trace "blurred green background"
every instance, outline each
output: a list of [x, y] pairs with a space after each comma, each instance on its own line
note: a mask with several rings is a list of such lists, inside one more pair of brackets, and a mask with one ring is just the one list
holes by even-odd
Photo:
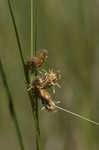
[[[56, 96], [53, 95], [53, 99], [61, 101], [60, 107], [67, 108], [82, 115], [99, 122], [99, 116], [98, 118], [99, 110], [99, 40], [99, 4], [98, 0], [42, 0], [39, 4], [39, 15], [38, 46], [37, 44], [38, 50], [43, 48], [47, 49], [49, 53], [48, 58], [47, 64], [44, 68], [56, 68], [56, 70], [60, 70], [62, 75], [62, 79], [60, 81], [61, 89], [56, 88]], [[3, 64], [4, 69], [6, 74], [8, 83], [13, 99], [14, 104], [21, 130], [26, 150], [35, 150], [35, 135], [33, 121], [32, 112], [26, 89], [25, 84], [24, 74], [16, 40], [16, 39], [12, 22], [8, 7], [7, 0], [0, 0], [0, 58]], [[57, 111], [56, 113], [50, 113], [40, 110], [39, 115], [41, 134], [43, 146], [43, 150], [99, 150], [99, 135], [98, 133], [99, 127], [91, 124], [87, 122], [76, 118], [68, 114], [61, 111]], [[12, 119], [9, 112], [8, 105], [8, 98], [0, 75], [0, 150], [20, 150], [19, 144], [17, 139], [16, 132]], [[24, 0], [12, 0], [12, 5], [20, 37], [22, 48], [23, 55], [25, 60], [29, 57], [30, 53], [30, 1]], [[40, 109], [43, 106], [39, 105]]]

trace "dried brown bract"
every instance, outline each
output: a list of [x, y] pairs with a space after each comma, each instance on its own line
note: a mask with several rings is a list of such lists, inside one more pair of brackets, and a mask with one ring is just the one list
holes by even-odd
[[57, 84], [57, 80], [61, 79], [60, 78], [60, 73], [58, 72], [54, 72], [53, 70], [49, 70], [49, 72], [44, 72], [46, 73], [42, 76], [37, 78], [31, 83], [31, 87], [32, 89], [36, 88], [39, 89], [37, 88], [42, 89], [46, 89], [56, 85], [59, 87], [60, 87], [58, 83]]
[[56, 109], [55, 104], [54, 102], [53, 102], [49, 93], [47, 93], [49, 92], [43, 89], [41, 90], [39, 90], [39, 96], [41, 99], [42, 103], [44, 107], [47, 111], [51, 111], [51, 112], [55, 111], [55, 107]]
[[47, 57], [48, 51], [44, 49], [38, 53], [38, 55], [32, 58], [28, 58], [26, 62], [26, 67], [31, 70], [32, 69], [36, 69], [42, 66], [42, 65], [45, 61]]
[[47, 111], [55, 111], [55, 104], [52, 100], [51, 96], [47, 90], [41, 88], [40, 84], [39, 83], [38, 79], [34, 80], [33, 84], [34, 83], [32, 87], [29, 88], [33, 90], [31, 91], [42, 100], [41, 101], [44, 107]]
[[32, 90], [33, 93], [40, 98], [44, 107], [47, 111], [55, 111], [55, 104], [52, 99], [51, 96], [47, 90], [49, 88], [55, 86], [53, 85], [58, 85], [57, 80], [60, 79], [60, 73], [58, 72], [52, 71], [54, 70], [49, 70], [49, 72], [45, 72], [44, 75], [41, 76], [36, 78], [36, 79], [31, 82], [29, 90]]
[[45, 89], [50, 88], [52, 86], [58, 85], [56, 86], [60, 87], [58, 83], [57, 84], [57, 80], [61, 79], [60, 78], [60, 73], [58, 72], [52, 71], [54, 70], [49, 70], [49, 72], [47, 72], [43, 75], [45, 76], [42, 76], [42, 78], [40, 78], [41, 83], [42, 81], [42, 88]]
[[[51, 111], [51, 112], [55, 111], [56, 107], [56, 106], [51, 97], [51, 96], [47, 90], [47, 89], [52, 87], [56, 85], [59, 87], [60, 87], [58, 83], [57, 82], [60, 78], [60, 73], [58, 72], [52, 71], [54, 70], [49, 70], [47, 73], [46, 71], [43, 73], [30, 83], [30, 89], [29, 87], [28, 91], [31, 90], [32, 90], [32, 94], [34, 94], [34, 95], [39, 97], [41, 100], [42, 104], [47, 111]], [[35, 57], [27, 59], [26, 66], [28, 70], [37, 69], [42, 66], [43, 63], [45, 62], [48, 52], [47, 50], [41, 50], [43, 51], [39, 52], [39, 54]], [[55, 93], [55, 90], [53, 90], [53, 93]]]

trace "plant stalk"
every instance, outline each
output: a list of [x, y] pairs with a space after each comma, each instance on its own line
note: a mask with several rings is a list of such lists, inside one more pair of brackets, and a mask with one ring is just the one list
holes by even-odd
[[24, 58], [22, 52], [21, 44], [18, 32], [17, 27], [15, 20], [14, 14], [12, 8], [10, 0], [8, 0], [8, 5], [10, 13], [12, 20], [13, 25], [15, 33], [18, 46], [18, 48], [20, 55], [23, 67], [25, 76], [26, 82], [29, 83], [28, 73], [25, 66]]
[[[39, 24], [37, 24], [38, 18], [38, 0], [31, 0], [31, 58], [36, 55], [37, 47], [37, 39], [38, 29], [37, 25]], [[39, 120], [38, 105], [38, 97], [36, 96], [34, 96], [32, 100], [33, 111], [34, 121], [35, 126], [36, 138], [36, 148], [37, 150], [41, 150], [42, 148], [40, 135]], [[32, 72], [31, 71], [30, 80], [33, 80], [37, 74], [36, 70], [34, 73]]]
[[[31, 0], [31, 55], [30, 53], [31, 57], [31, 58], [36, 55], [37, 43], [37, 21], [38, 20], [37, 16], [38, 18], [37, 14], [38, 6], [37, 4], [38, 0]], [[29, 91], [28, 93], [29, 97], [32, 108], [33, 115], [34, 119], [35, 128], [36, 136], [37, 150], [41, 150], [42, 149], [41, 146], [40, 131], [39, 125], [38, 112], [38, 102], [37, 97], [34, 98], [32, 94]], [[29, 81], [30, 83], [31, 79], [34, 79], [36, 75], [36, 73], [33, 74], [32, 72], [29, 80], [29, 78], [28, 71], [26, 69], [23, 54], [22, 56], [22, 51], [21, 44], [17, 28], [16, 24], [15, 19], [11, 5], [11, 4], [10, 0], [8, 0], [8, 4], [10, 13], [12, 20], [12, 21], [14, 28], [17, 42], [20, 55], [24, 71], [26, 81], [29, 85]]]
[[12, 96], [10, 91], [9, 88], [7, 81], [7, 80], [2, 64], [0, 59], [0, 72], [4, 86], [8, 97], [9, 104], [9, 108], [11, 116], [13, 120], [15, 126], [18, 139], [20, 146], [20, 150], [24, 150], [24, 146], [22, 137], [18, 122], [15, 110], [14, 108]]

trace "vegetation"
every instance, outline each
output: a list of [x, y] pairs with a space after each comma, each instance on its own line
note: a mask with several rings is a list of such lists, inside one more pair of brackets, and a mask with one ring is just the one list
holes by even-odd
[[[99, 66], [98, 52], [99, 42], [98, 43], [99, 36], [99, 32], [98, 28], [99, 24], [98, 17], [99, 19], [99, 13], [98, 2], [86, 0], [80, 1], [69, 1], [45, 0], [43, 1], [11, 0], [0, 1], [1, 12], [0, 15], [0, 78], [0, 121], [1, 119], [0, 128], [0, 145], [1, 149], [13, 150], [27, 149], [25, 150], [38, 149], [43, 149], [47, 150], [51, 149], [58, 150], [99, 150], [99, 142], [98, 127], [80, 119], [78, 120], [70, 115], [58, 110], [56, 113], [41, 111], [38, 106], [39, 100], [34, 100], [27, 91], [26, 87], [32, 78], [35, 79], [35, 73], [30, 73], [29, 78], [26, 69], [25, 71], [24, 63], [28, 58], [36, 55], [37, 51], [43, 48], [47, 49], [49, 54], [48, 61], [45, 65], [45, 69], [47, 70], [49, 65], [53, 68], [60, 69], [62, 76], [60, 83], [62, 89], [56, 89], [56, 95], [52, 97], [55, 101], [60, 100], [61, 102], [60, 106], [68, 109], [74, 112], [96, 121], [99, 122], [98, 116], [99, 112], [98, 110], [99, 104], [98, 100], [99, 94], [98, 90], [99, 88], [98, 78]], [[41, 146], [40, 133], [41, 128], [41, 136], [43, 147]], [[39, 114], [37, 113], [39, 108]], [[39, 127], [39, 122], [40, 124], [40, 130]], [[33, 2], [38, 2], [34, 4]]]

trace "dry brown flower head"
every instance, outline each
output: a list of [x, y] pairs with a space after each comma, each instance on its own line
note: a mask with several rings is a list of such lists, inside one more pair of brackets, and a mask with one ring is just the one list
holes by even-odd
[[60, 79], [60, 74], [57, 72], [52, 71], [54, 70], [49, 70], [49, 72], [44, 72], [46, 73], [42, 76], [38, 77], [33, 81], [32, 80], [31, 87], [33, 89], [47, 89], [53, 86], [58, 85], [56, 86], [60, 87], [58, 83], [57, 82], [58, 79]]
[[44, 49], [38, 53], [38, 55], [32, 58], [28, 58], [26, 62], [26, 67], [31, 70], [32, 69], [36, 69], [42, 66], [45, 61], [47, 57], [48, 51]]
[[55, 104], [51, 98], [50, 94], [48, 93], [49, 92], [43, 89], [39, 91], [39, 96], [41, 99], [42, 103], [44, 107], [47, 111], [51, 111], [51, 112], [55, 111], [56, 107], [55, 108]]

